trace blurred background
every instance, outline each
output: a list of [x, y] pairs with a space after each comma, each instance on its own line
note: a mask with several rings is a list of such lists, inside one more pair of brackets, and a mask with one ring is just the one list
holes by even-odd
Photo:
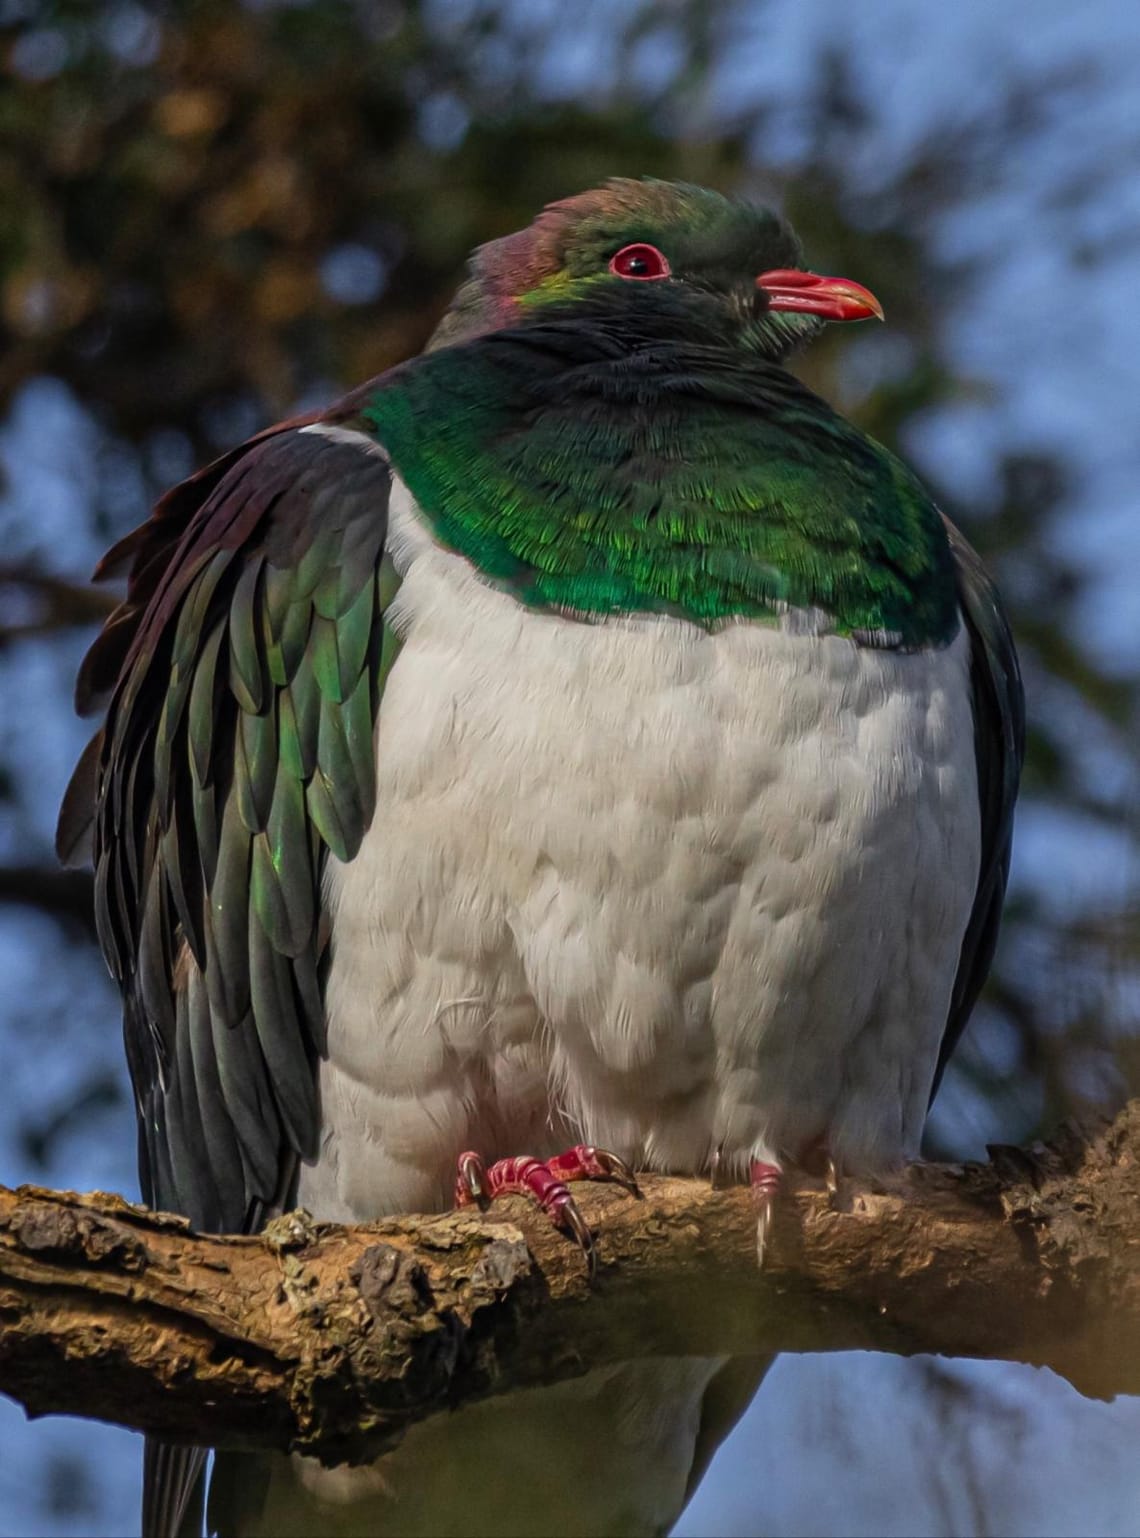
[[[885, 302], [887, 327], [836, 328], [796, 366], [817, 389], [911, 461], [994, 567], [1013, 613], [1031, 705], [1030, 754], [1007, 921], [994, 977], [947, 1078], [928, 1131], [931, 1156], [983, 1157], [987, 1141], [1023, 1141], [1082, 1109], [1115, 1106], [1140, 1078], [1137, 809], [1140, 690], [1140, 466], [1136, 449], [1140, 343], [1140, 12], [1134, 0], [958, 0], [954, 3], [826, 0], [165, 0], [0, 0], [0, 1079], [0, 1180], [135, 1192], [134, 1133], [114, 994], [93, 941], [88, 878], [56, 870], [50, 844], [58, 798], [90, 728], [70, 713], [75, 667], [111, 596], [84, 585], [96, 558], [168, 484], [275, 417], [322, 402], [421, 348], [474, 244], [528, 223], [541, 204], [619, 173], [677, 176], [778, 203], [801, 231], [812, 265], [863, 281]], [[1140, 1528], [1140, 1402], [1092, 1403], [1047, 1373], [1011, 1366], [856, 1355], [781, 1358], [677, 1529], [680, 1534], [1135, 1534]], [[139, 1441], [127, 1432], [61, 1419], [32, 1424], [0, 1400], [0, 1534], [123, 1534], [134, 1531]]]

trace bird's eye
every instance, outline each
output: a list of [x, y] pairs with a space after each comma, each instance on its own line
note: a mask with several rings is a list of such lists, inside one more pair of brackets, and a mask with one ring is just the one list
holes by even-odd
[[628, 279], [647, 280], [661, 279], [670, 276], [671, 269], [665, 256], [655, 247], [646, 243], [635, 243], [627, 246], [618, 251], [610, 261], [610, 270], [617, 276]]

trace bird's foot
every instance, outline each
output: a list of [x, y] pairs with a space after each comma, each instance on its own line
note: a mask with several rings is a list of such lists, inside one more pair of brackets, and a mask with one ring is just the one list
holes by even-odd
[[774, 1204], [779, 1192], [783, 1173], [779, 1164], [754, 1159], [750, 1166], [750, 1187], [757, 1210], [757, 1261], [761, 1268], [764, 1263], [765, 1252], [771, 1228]]
[[526, 1155], [500, 1159], [487, 1166], [480, 1154], [467, 1150], [457, 1160], [456, 1205], [460, 1207], [477, 1203], [483, 1208], [500, 1195], [519, 1194], [531, 1197], [546, 1212], [555, 1226], [575, 1237], [583, 1252], [592, 1276], [596, 1266], [594, 1238], [571, 1195], [567, 1184], [581, 1180], [600, 1180], [618, 1183], [638, 1198], [641, 1194], [632, 1171], [621, 1157], [590, 1145], [578, 1145], [545, 1161]]

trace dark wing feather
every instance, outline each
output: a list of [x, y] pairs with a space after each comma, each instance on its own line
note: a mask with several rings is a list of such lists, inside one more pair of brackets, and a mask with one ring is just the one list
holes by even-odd
[[[118, 545], [101, 569], [129, 560], [128, 595], [88, 654], [78, 684], [81, 708], [110, 692], [106, 724], [77, 769], [61, 815], [60, 851], [77, 854], [91, 825], [100, 943], [124, 994], [126, 1046], [138, 1111], [141, 1184], [148, 1203], [186, 1214], [198, 1228], [221, 1231], [252, 1229], [287, 1193], [298, 1159], [316, 1155], [319, 1130], [314, 1061], [325, 1043], [320, 969], [320, 878], [327, 850], [351, 859], [371, 819], [376, 788], [372, 746], [384, 635], [379, 584], [391, 476], [382, 454], [360, 440], [286, 424], [229, 455], [165, 497], [150, 520]], [[144, 1532], [170, 1535], [198, 1500], [202, 1454], [150, 1444], [144, 1483]]]
[[1010, 862], [1014, 809], [1025, 751], [1025, 712], [1023, 688], [1013, 638], [1000, 597], [980, 558], [953, 524], [944, 519], [956, 568], [959, 600], [970, 639], [975, 746], [981, 822], [981, 863], [978, 888], [963, 943], [931, 1098], [936, 1094], [945, 1066], [964, 1029], [989, 970], [996, 945]]

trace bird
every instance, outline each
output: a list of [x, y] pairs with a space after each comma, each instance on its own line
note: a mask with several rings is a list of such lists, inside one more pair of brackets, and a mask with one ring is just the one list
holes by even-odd
[[[571, 1182], [653, 1170], [751, 1183], [762, 1229], [786, 1164], [815, 1161], [840, 1174], [881, 1170], [917, 1156], [926, 1111], [991, 965], [1006, 883], [1024, 738], [1024, 699], [1010, 627], [992, 578], [910, 469], [806, 386], [786, 365], [824, 326], [883, 317], [879, 301], [859, 282], [813, 273], [789, 224], [769, 208], [686, 183], [621, 178], [546, 206], [529, 227], [480, 247], [427, 349], [324, 408], [268, 428], [179, 484], [102, 560], [97, 577], [127, 573], [126, 594], [81, 664], [78, 706], [107, 713], [66, 791], [56, 843], [65, 862], [93, 858], [98, 937], [122, 993], [144, 1199], [209, 1231], [254, 1231], [293, 1205], [344, 1223], [526, 1192], [589, 1250]], [[761, 1373], [755, 1362], [641, 1362], [522, 1400], [511, 1431], [490, 1405], [419, 1428], [373, 1469], [329, 1471], [289, 1457], [218, 1456], [209, 1517], [212, 1531], [532, 1531], [665, 1532]], [[202, 1523], [203, 1453], [151, 1441], [146, 1457], [143, 1532], [170, 1536]], [[401, 1484], [398, 1457], [418, 1450], [419, 1485]], [[497, 1502], [511, 1484], [528, 1491], [513, 1517]]]

